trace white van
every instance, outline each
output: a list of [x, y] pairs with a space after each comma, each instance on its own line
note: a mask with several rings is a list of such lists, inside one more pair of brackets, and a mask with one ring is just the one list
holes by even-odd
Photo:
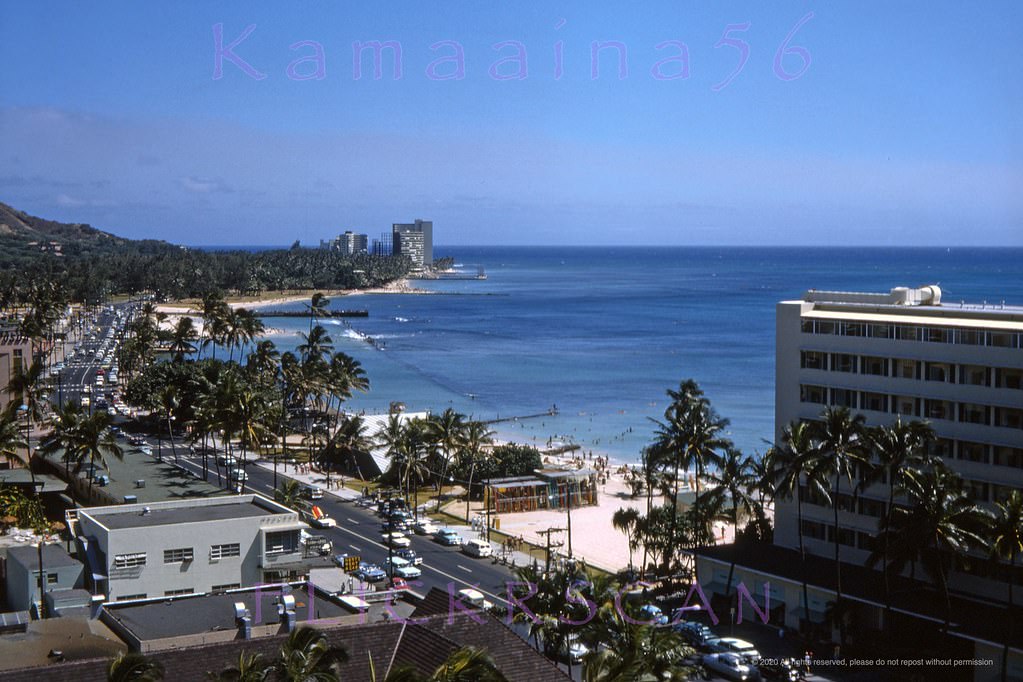
[[462, 544], [462, 550], [465, 554], [479, 558], [484, 558], [492, 556], [492, 548], [489, 542], [481, 539], [470, 539]]

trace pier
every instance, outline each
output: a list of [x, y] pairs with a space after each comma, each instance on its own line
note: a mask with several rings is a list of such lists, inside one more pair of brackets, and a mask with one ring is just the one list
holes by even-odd
[[550, 409], [544, 412], [526, 415], [498, 418], [484, 421], [484, 423], [488, 425], [509, 422], [521, 421], [522, 420], [558, 416], [558, 411], [556, 406], [552, 406]]
[[[256, 314], [260, 317], [282, 317], [307, 318], [311, 316], [308, 311], [295, 311], [271, 310], [261, 311], [257, 309]], [[332, 318], [351, 317], [368, 317], [369, 313], [368, 310], [334, 310], [330, 311], [325, 311], [317, 314], [317, 317], [328, 317]]]

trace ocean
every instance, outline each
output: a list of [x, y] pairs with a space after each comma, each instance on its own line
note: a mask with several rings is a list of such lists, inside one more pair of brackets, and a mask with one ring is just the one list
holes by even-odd
[[[728, 435], [745, 453], [763, 452], [773, 434], [775, 303], [801, 296], [807, 288], [882, 292], [894, 287], [939, 283], [947, 301], [1023, 304], [1023, 249], [932, 248], [538, 247], [440, 247], [435, 247], [435, 256], [451, 256], [467, 274], [485, 267], [486, 281], [413, 281], [414, 286], [435, 291], [436, 295], [356, 295], [332, 299], [331, 308], [365, 308], [370, 317], [327, 320], [336, 347], [361, 361], [371, 382], [371, 391], [350, 401], [350, 409], [385, 413], [393, 400], [403, 402], [410, 411], [455, 409], [482, 420], [534, 415], [556, 407], [559, 414], [494, 424], [499, 437], [540, 445], [553, 441], [568, 441], [623, 462], [637, 462], [667, 404], [666, 391], [688, 377], [697, 380], [719, 414], [729, 420]], [[308, 321], [277, 317], [266, 322], [287, 332], [272, 338], [282, 350], [293, 349]], [[376, 348], [359, 334], [375, 338]]]

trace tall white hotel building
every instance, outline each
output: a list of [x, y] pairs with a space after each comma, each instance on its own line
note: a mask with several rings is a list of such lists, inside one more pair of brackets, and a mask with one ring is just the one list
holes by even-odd
[[[988, 302], [975, 304], [945, 301], [937, 285], [916, 289], [896, 288], [887, 293], [808, 291], [801, 300], [779, 302], [776, 311], [776, 437], [790, 422], [818, 420], [826, 406], [845, 406], [865, 416], [868, 425], [890, 424], [895, 418], [928, 420], [937, 435], [936, 453], [965, 480], [969, 493], [977, 502], [990, 506], [1023, 485], [1023, 308]], [[793, 627], [820, 627], [828, 602], [834, 599], [833, 568], [835, 527], [832, 509], [802, 496], [802, 533], [807, 553], [813, 556], [809, 592], [810, 624], [805, 622], [801, 585], [796, 500], [776, 501], [774, 544], [753, 553], [718, 546], [700, 554], [701, 584], [711, 576], [712, 592], [723, 579], [732, 550], [744, 568], [736, 573], [762, 593], [762, 581], [769, 580], [772, 615]], [[997, 665], [976, 668], [974, 679], [999, 679], [1010, 566], [978, 555], [965, 570], [952, 573], [950, 585], [955, 597], [951, 646], [958, 655], [991, 658]], [[875, 485], [854, 498], [847, 483], [840, 504], [839, 542], [843, 568], [843, 592], [853, 605], [862, 630], [882, 632], [884, 612], [880, 573], [864, 566], [887, 503], [887, 485]], [[895, 602], [901, 630], [943, 621], [944, 609], [907, 581], [899, 581]], [[1010, 679], [1023, 679], [1023, 646], [1010, 654]], [[1016, 604], [1023, 603], [1023, 560], [1015, 565]], [[1016, 629], [1017, 640], [1023, 640], [1023, 622]], [[917, 579], [925, 577], [918, 566]]]

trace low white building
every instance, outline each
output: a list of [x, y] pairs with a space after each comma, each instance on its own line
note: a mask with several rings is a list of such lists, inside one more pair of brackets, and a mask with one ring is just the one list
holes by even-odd
[[297, 512], [261, 496], [251, 494], [239, 496], [124, 505], [83, 509], [78, 512], [78, 539], [81, 556], [85, 556], [94, 592], [106, 594], [109, 600], [119, 601], [225, 590], [302, 576], [307, 572], [310, 561], [321, 553], [319, 546], [314, 550], [303, 541], [303, 531], [309, 527], [300, 520]]

